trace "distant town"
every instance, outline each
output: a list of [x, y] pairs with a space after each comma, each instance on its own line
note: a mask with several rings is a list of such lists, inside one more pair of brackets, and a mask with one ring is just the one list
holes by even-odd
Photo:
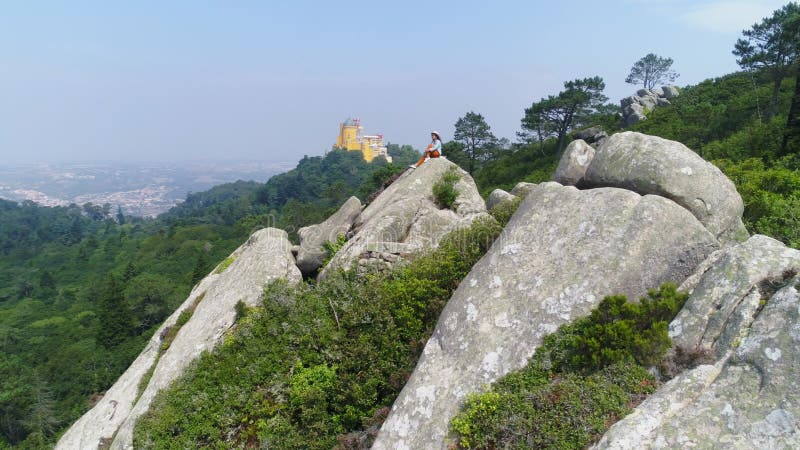
[[65, 163], [0, 165], [0, 198], [19, 202], [30, 201], [46, 206], [64, 206], [74, 203], [80, 205], [87, 203], [99, 205], [110, 204], [114, 211], [119, 206], [126, 215], [154, 217], [183, 201], [188, 193], [203, 191], [217, 185], [239, 180], [265, 182], [271, 176], [294, 168], [295, 162], [270, 163], [234, 162], [228, 163], [173, 163], [103, 163], [91, 164]]

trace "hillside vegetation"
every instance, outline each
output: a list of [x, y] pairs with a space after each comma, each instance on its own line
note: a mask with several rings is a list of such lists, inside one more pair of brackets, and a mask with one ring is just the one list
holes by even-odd
[[[359, 278], [349, 274], [291, 289], [280, 285], [267, 288], [264, 305], [248, 313], [224, 346], [204, 357], [170, 389], [161, 393], [150, 412], [136, 425], [136, 445], [156, 448], [180, 442], [179, 446], [238, 447], [279, 445], [283, 448], [367, 448], [430, 334], [443, 303], [480, 254], [444, 246], [415, 263], [392, 273]], [[460, 436], [460, 445], [467, 448], [536, 447], [582, 448], [600, 435], [660, 383], [647, 372], [646, 366], [675, 364], [660, 358], [671, 344], [665, 329], [685, 298], [671, 286], [663, 286], [637, 305], [619, 297], [608, 297], [589, 319], [567, 326], [549, 338], [528, 367], [501, 380], [492, 392], [469, 399], [465, 411], [452, 422], [452, 430]], [[787, 80], [778, 112], [771, 121], [760, 120], [754, 98], [768, 91], [753, 87], [750, 75], [740, 73], [685, 88], [672, 105], [652, 112], [650, 118], [633, 129], [673, 139], [680, 139], [723, 168], [736, 182], [745, 199], [747, 224], [752, 231], [771, 234], [791, 244], [797, 226], [791, 222], [794, 211], [785, 211], [780, 202], [797, 201], [799, 177], [792, 158], [775, 156], [782, 137], [781, 111], [787, 107], [792, 80]], [[508, 188], [517, 182], [550, 180], [559, 156], [556, 138], [540, 143], [516, 144], [476, 167], [474, 174], [483, 193], [497, 187]], [[703, 133], [684, 131], [702, 115], [711, 121]], [[469, 262], [458, 270], [448, 269], [448, 263], [460, 257]], [[617, 131], [607, 120], [603, 122], [609, 131]], [[751, 90], [741, 89], [746, 80]], [[434, 259], [440, 266], [428, 267]]]
[[386, 179], [419, 156], [408, 147], [391, 146], [397, 164], [365, 163], [358, 152], [333, 151], [324, 157], [305, 157], [296, 169], [262, 183], [239, 181], [187, 196], [187, 201], [154, 220], [113, 215], [111, 205], [87, 205], [51, 208], [0, 200], [0, 446], [11, 445], [27, 448], [48, 448], [59, 432], [83, 414], [131, 363], [161, 322], [185, 299], [193, 285], [208, 273], [255, 230], [265, 226], [277, 226], [294, 232], [303, 226], [323, 220], [351, 195], [359, 195], [363, 200]]
[[[293, 238], [300, 227], [326, 219], [350, 194], [365, 199], [386, 180], [419, 156], [409, 147], [390, 146], [396, 164], [366, 164], [357, 153], [334, 151], [323, 157], [304, 157], [292, 171], [274, 177], [265, 184], [239, 181], [187, 196], [187, 201], [154, 221], [114, 215], [109, 204], [50, 208], [0, 201], [0, 446], [47, 447], [65, 427], [81, 415], [133, 360], [158, 325], [187, 295], [191, 287], [259, 227], [274, 226], [287, 230]], [[291, 292], [273, 285], [269, 292], [273, 302], [247, 314], [222, 352], [210, 355], [197, 364], [208, 372], [208, 379], [192, 374], [162, 398], [136, 434], [141, 443], [156, 443], [180, 436], [189, 445], [248, 444], [282, 435], [295, 437], [299, 447], [305, 438], [321, 447], [353, 444], [373, 432], [407, 375], [436, 318], [436, 312], [469, 267], [459, 267], [430, 280], [423, 274], [419, 285], [410, 282], [411, 272], [400, 272], [360, 285], [346, 277], [337, 278], [339, 285], [309, 285]], [[671, 105], [653, 111], [632, 130], [680, 141], [720, 167], [735, 183], [745, 202], [744, 221], [750, 232], [769, 235], [800, 248], [800, 156], [780, 152], [796, 79], [788, 76], [779, 87], [775, 112], [769, 118], [764, 108], [773, 91], [760, 72], [740, 72], [685, 87]], [[509, 189], [519, 181], [541, 182], [550, 179], [560, 156], [557, 137], [542, 141], [496, 146], [481, 159], [460, 159], [456, 143], [446, 143], [445, 151], [455, 162], [473, 162], [474, 178], [484, 196], [496, 188]], [[188, 421], [179, 408], [192, 407], [188, 395], [231, 381], [233, 363], [247, 354], [264, 351], [263, 344], [243, 332], [280, 342], [272, 354], [255, 359], [238, 388], [242, 397], [205, 418]], [[360, 321], [358, 314], [392, 323], [394, 342], [358, 341], [359, 330], [374, 326]], [[331, 345], [323, 350], [309, 338], [313, 311], [330, 309], [329, 301], [342, 308], [339, 322], [324, 314], [320, 338]], [[301, 336], [275, 336], [277, 314], [307, 333]], [[382, 317], [355, 294], [339, 306], [343, 289], [347, 289], [380, 299]], [[609, 133], [619, 130], [609, 114], [597, 114], [580, 125], [602, 125]], [[376, 372], [365, 370], [350, 357], [373, 358]], [[280, 372], [275, 358], [288, 362], [291, 372]], [[325, 392], [310, 387], [318, 382]], [[303, 416], [318, 417], [312, 424]]]

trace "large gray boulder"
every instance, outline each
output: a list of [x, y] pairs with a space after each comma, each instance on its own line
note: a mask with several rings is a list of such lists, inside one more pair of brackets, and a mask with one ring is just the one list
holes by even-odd
[[[187, 299], [164, 323], [154, 335], [139, 356], [96, 405], [69, 428], [55, 447], [64, 450], [97, 448], [130, 449], [132, 445], [132, 434], [136, 420], [148, 410], [155, 395], [167, 387], [182, 374], [186, 367], [203, 352], [212, 349], [233, 324], [236, 316], [235, 306], [240, 300], [251, 307], [259, 304], [265, 284], [276, 279], [284, 279], [291, 283], [300, 282], [301, 276], [291, 252], [291, 245], [285, 231], [272, 228], [257, 231], [229, 257], [230, 265], [223, 270], [221, 266], [202, 280], [192, 291]], [[184, 311], [192, 311], [189, 319], [180, 329], [166, 350], [162, 350], [162, 341]], [[152, 370], [152, 376], [143, 391], [139, 392], [139, 385], [145, 375]]]
[[686, 305], [669, 327], [675, 344], [688, 349], [707, 349], [715, 362], [686, 371], [667, 383], [620, 422], [611, 427], [595, 448], [602, 449], [724, 448], [759, 449], [800, 448], [800, 387], [797, 376], [800, 371], [800, 287], [800, 251], [787, 248], [779, 242], [765, 236], [754, 236], [744, 243], [715, 254], [712, 264], [702, 266], [691, 280], [692, 291]]
[[513, 195], [519, 197], [524, 197], [537, 186], [537, 184], [528, 182], [518, 182], [510, 192]]
[[362, 205], [359, 199], [351, 196], [340, 208], [339, 210], [322, 223], [301, 228], [298, 232], [300, 243], [296, 258], [298, 267], [305, 276], [313, 273], [322, 266], [327, 255], [323, 245], [327, 242], [335, 242], [341, 234], [346, 237], [362, 209]]
[[566, 185], [579, 185], [595, 155], [595, 149], [580, 138], [571, 142], [567, 147], [559, 162], [553, 179], [557, 182]]
[[412, 376], [397, 399], [374, 444], [374, 449], [434, 449], [447, 447], [448, 424], [467, 394], [484, 390], [486, 386], [509, 372], [523, 367], [543, 338], [563, 324], [588, 314], [606, 295], [622, 293], [636, 299], [666, 281], [681, 283], [706, 256], [717, 248], [717, 241], [690, 213], [669, 200], [656, 196], [641, 196], [633, 192], [614, 188], [603, 188], [583, 191], [550, 182], [533, 187], [502, 233], [485, 256], [472, 268], [446, 306]]
[[[334, 256], [319, 275], [324, 278], [329, 271], [339, 268], [348, 269], [372, 254], [387, 253], [400, 254], [412, 254], [437, 247], [441, 238], [454, 229], [469, 226], [476, 218], [488, 216], [485, 203], [472, 178], [455, 164], [442, 158], [432, 158], [416, 169], [407, 171], [402, 175], [367, 206], [358, 217], [353, 227], [354, 235]], [[455, 185], [458, 195], [452, 209], [444, 209], [437, 206], [431, 188], [448, 170], [454, 170], [460, 177]]]
[[518, 197], [505, 191], [501, 189], [494, 189], [489, 196], [486, 201], [486, 206], [487, 210], [491, 210], [495, 207], [503, 203], [513, 201], [518, 198]]
[[632, 190], [641, 194], [652, 194], [671, 199], [688, 210], [713, 234], [724, 243], [744, 241], [748, 235], [742, 223], [743, 202], [734, 185], [717, 167], [706, 161], [681, 143], [635, 132], [621, 132], [611, 136], [597, 149], [581, 183], [588, 187], [604, 187], [611, 186]]
[[595, 126], [579, 130], [573, 133], [573, 138], [582, 140], [588, 144], [593, 145], [603, 140], [608, 137], [607, 133], [602, 127], [598, 126]]
[[679, 89], [675, 86], [663, 86], [662, 89], [663, 93], [663, 97], [667, 99], [671, 99], [679, 96], [680, 94]]
[[630, 111], [625, 114], [623, 120], [625, 127], [630, 126], [640, 122], [646, 120], [644, 109], [641, 105], [635, 104], [630, 107]]
[[672, 103], [668, 100], [679, 95], [678, 89], [673, 86], [665, 86], [663, 87], [650, 90], [646, 89], [639, 89], [635, 95], [624, 98], [620, 100], [620, 104], [622, 111], [622, 126], [627, 127], [647, 119], [646, 114], [648, 114], [657, 107], [663, 107], [668, 106]]

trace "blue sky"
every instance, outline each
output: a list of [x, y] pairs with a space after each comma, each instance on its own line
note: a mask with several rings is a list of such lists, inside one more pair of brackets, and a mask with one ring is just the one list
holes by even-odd
[[598, 75], [606, 80], [606, 95], [614, 102], [638, 89], [623, 82], [634, 62], [649, 52], [675, 59], [673, 69], [682, 74], [675, 84], [686, 85], [738, 70], [731, 49], [743, 30], [787, 3], [773, 0], [729, 1], [725, 0], [511, 1], [367, 1], [332, 2], [297, 0], [290, 2], [254, 1], [30, 1], [4, 2], [0, 7], [0, 154], [4, 162], [236, 160], [294, 161], [305, 155], [321, 155], [335, 140], [339, 123], [349, 116], [360, 117], [368, 133], [383, 133], [388, 141], [423, 148], [433, 128], [450, 140], [456, 120], [470, 110], [483, 114], [497, 136], [513, 139], [526, 106], [561, 89], [564, 81]]

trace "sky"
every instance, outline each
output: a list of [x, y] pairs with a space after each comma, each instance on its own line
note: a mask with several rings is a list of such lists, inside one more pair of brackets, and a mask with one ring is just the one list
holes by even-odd
[[739, 70], [731, 51], [740, 33], [788, 2], [772, 0], [657, 0], [371, 1], [227, 1], [179, 0], [163, 1], [11, 0], [0, 4], [0, 163], [123, 161], [238, 161], [289, 162], [324, 153], [335, 142], [340, 122], [358, 116], [367, 134], [382, 133], [388, 142], [424, 148], [433, 129], [439, 131], [445, 141], [452, 140], [456, 120], [471, 111], [482, 114], [496, 136], [515, 140], [525, 108], [546, 96], [559, 93], [565, 81], [599, 75], [606, 81], [605, 94], [615, 103], [639, 89], [624, 81], [634, 63], [649, 52], [673, 59], [679, 87]]

